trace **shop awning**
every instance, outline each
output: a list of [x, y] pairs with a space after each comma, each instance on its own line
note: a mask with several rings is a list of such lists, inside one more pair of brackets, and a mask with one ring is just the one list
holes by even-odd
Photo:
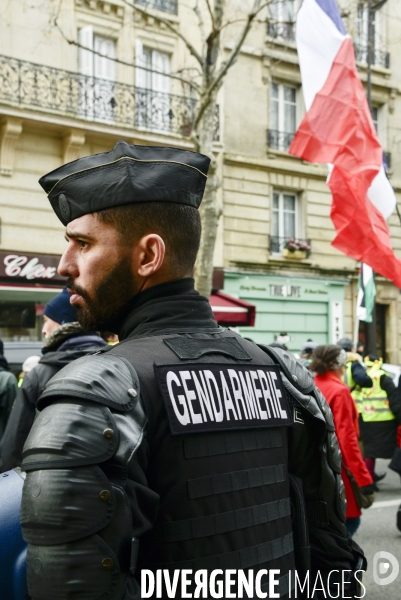
[[210, 297], [210, 302], [213, 312], [215, 320], [220, 324], [224, 326], [254, 326], [256, 311], [256, 307], [249, 303], [221, 292], [215, 292]]

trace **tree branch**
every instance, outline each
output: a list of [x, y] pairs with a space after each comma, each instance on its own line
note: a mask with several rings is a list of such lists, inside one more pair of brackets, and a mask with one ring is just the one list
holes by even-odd
[[[184, 43], [187, 47], [189, 51], [196, 59], [203, 68], [204, 63], [204, 59], [198, 52], [188, 39], [167, 19], [162, 18], [158, 14], [157, 20], [165, 24], [167, 28], [176, 34]], [[123, 0], [124, 3], [140, 13], [148, 16], [152, 16], [145, 7], [143, 8], [135, 4], [133, 4], [127, 0]]]
[[248, 15], [243, 29], [227, 60], [222, 63], [220, 68], [207, 90], [202, 95], [202, 97], [198, 112], [194, 124], [194, 128], [196, 128], [204, 113], [210, 101], [211, 96], [214, 91], [219, 88], [224, 77], [236, 59], [247, 35], [255, 18], [260, 11], [271, 3], [271, 0], [260, 5], [261, 0], [255, 0], [254, 3], [253, 10]]
[[212, 29], [215, 30], [216, 28], [215, 19], [209, 0], [205, 0], [209, 14], [211, 18], [212, 25]]
[[206, 43], [206, 37], [203, 18], [200, 10], [198, 0], [196, 0], [195, 5], [192, 10], [193, 10], [197, 17], [198, 18], [199, 28], [201, 36], [202, 47], [204, 47]]

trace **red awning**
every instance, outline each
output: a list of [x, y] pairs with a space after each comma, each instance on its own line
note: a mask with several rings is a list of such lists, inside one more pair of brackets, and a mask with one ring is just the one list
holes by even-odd
[[249, 303], [233, 297], [221, 292], [215, 292], [210, 297], [210, 302], [216, 321], [223, 326], [254, 326], [255, 321], [256, 307]]

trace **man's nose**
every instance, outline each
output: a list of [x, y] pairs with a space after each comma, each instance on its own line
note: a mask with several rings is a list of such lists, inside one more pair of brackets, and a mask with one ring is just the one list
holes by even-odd
[[63, 253], [58, 266], [58, 272], [61, 276], [66, 277], [77, 277], [78, 271], [74, 258], [74, 254], [70, 248], [71, 247], [67, 247]]

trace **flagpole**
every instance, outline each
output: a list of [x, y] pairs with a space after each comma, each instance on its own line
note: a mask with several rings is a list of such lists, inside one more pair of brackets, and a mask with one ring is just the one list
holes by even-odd
[[355, 323], [353, 339], [354, 343], [354, 350], [356, 353], [358, 345], [359, 341], [359, 320], [356, 313], [355, 318]]

